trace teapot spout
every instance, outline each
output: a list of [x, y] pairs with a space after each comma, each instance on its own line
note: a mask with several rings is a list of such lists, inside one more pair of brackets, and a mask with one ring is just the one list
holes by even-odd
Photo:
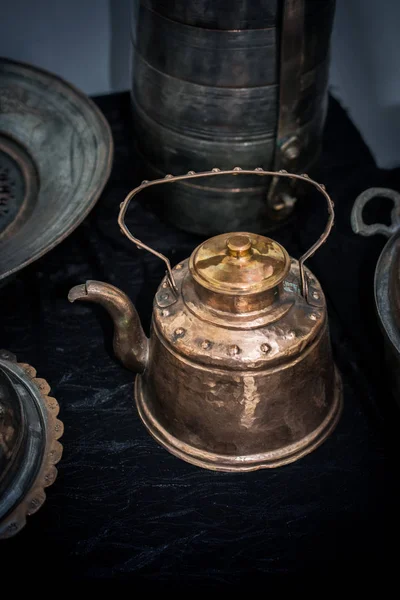
[[77, 300], [93, 302], [97, 303], [104, 307], [110, 315], [114, 323], [114, 331], [113, 346], [115, 354], [127, 368], [139, 373], [143, 372], [146, 368], [148, 356], [148, 340], [143, 330], [137, 311], [126, 294], [114, 286], [98, 281], [88, 281], [84, 284], [78, 285], [69, 290], [68, 298], [71, 303]]

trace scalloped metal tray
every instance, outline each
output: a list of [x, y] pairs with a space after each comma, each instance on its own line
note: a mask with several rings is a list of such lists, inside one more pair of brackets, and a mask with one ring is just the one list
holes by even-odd
[[57, 417], [60, 408], [55, 398], [49, 396], [50, 388], [46, 380], [36, 377], [36, 370], [28, 364], [17, 363], [16, 357], [7, 351], [0, 350], [0, 539], [11, 537], [21, 530], [25, 525], [27, 516], [36, 512], [46, 499], [45, 489], [55, 481], [57, 474], [56, 465], [61, 457], [63, 448], [59, 440], [63, 433], [63, 424]]

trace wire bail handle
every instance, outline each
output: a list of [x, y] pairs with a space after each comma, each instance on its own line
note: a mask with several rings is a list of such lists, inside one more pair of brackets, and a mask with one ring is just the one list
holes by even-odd
[[211, 171], [199, 172], [190, 171], [185, 175], [174, 176], [168, 173], [164, 178], [150, 181], [145, 180], [128, 194], [125, 199], [120, 205], [120, 210], [118, 218], [118, 222], [121, 232], [140, 249], [145, 249], [162, 260], [166, 264], [168, 276], [171, 285], [174, 291], [177, 292], [177, 288], [169, 259], [164, 255], [156, 251], [133, 236], [125, 224], [125, 216], [131, 200], [142, 190], [157, 185], [198, 178], [222, 175], [235, 175], [239, 174], [289, 178], [300, 180], [311, 184], [324, 196], [327, 202], [328, 214], [328, 221], [324, 231], [318, 239], [298, 260], [300, 276], [300, 282], [301, 294], [307, 299], [308, 287], [304, 270], [304, 264], [306, 260], [313, 256], [318, 249], [324, 244], [330, 233], [334, 223], [334, 205], [332, 200], [326, 190], [324, 185], [320, 184], [313, 180], [306, 174], [295, 174], [282, 170], [276, 172], [264, 170], [259, 167], [253, 170], [236, 167], [225, 171], [214, 167]]

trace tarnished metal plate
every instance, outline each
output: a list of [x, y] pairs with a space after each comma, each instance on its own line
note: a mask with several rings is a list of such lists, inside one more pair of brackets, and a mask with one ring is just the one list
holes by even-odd
[[60, 242], [77, 227], [95, 204], [109, 176], [112, 161], [113, 147], [111, 132], [107, 122], [94, 103], [78, 90], [55, 75], [32, 66], [0, 58], [0, 280], [17, 271], [41, 256]]

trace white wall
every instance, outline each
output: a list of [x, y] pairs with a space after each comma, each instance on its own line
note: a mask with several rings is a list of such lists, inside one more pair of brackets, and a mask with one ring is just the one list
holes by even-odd
[[380, 167], [389, 168], [400, 165], [400, 37], [398, 32], [400, 24], [400, 0], [337, 0], [335, 22], [332, 39], [331, 92], [341, 103], [359, 129]]
[[[60, 75], [89, 94], [99, 94], [111, 91], [110, 56], [111, 33], [109, 0], [0, 0], [1, 13], [0, 20], [0, 55], [17, 60], [33, 63]], [[122, 2], [126, 0], [113, 0], [113, 4]]]
[[110, 4], [111, 35], [110, 66], [110, 82], [112, 91], [118, 91], [130, 88], [130, 69], [131, 47], [130, 27], [131, 11], [131, 4], [132, 0], [109, 0]]
[[[129, 32], [130, 0], [0, 0], [1, 11], [0, 28], [0, 55], [33, 63], [57, 73], [76, 85], [88, 94], [95, 95], [129, 88], [130, 36]], [[374, 154], [380, 167], [400, 166], [400, 37], [398, 33], [400, 22], [400, 0], [337, 0], [337, 6], [332, 48], [331, 82], [332, 92], [347, 110]]]

